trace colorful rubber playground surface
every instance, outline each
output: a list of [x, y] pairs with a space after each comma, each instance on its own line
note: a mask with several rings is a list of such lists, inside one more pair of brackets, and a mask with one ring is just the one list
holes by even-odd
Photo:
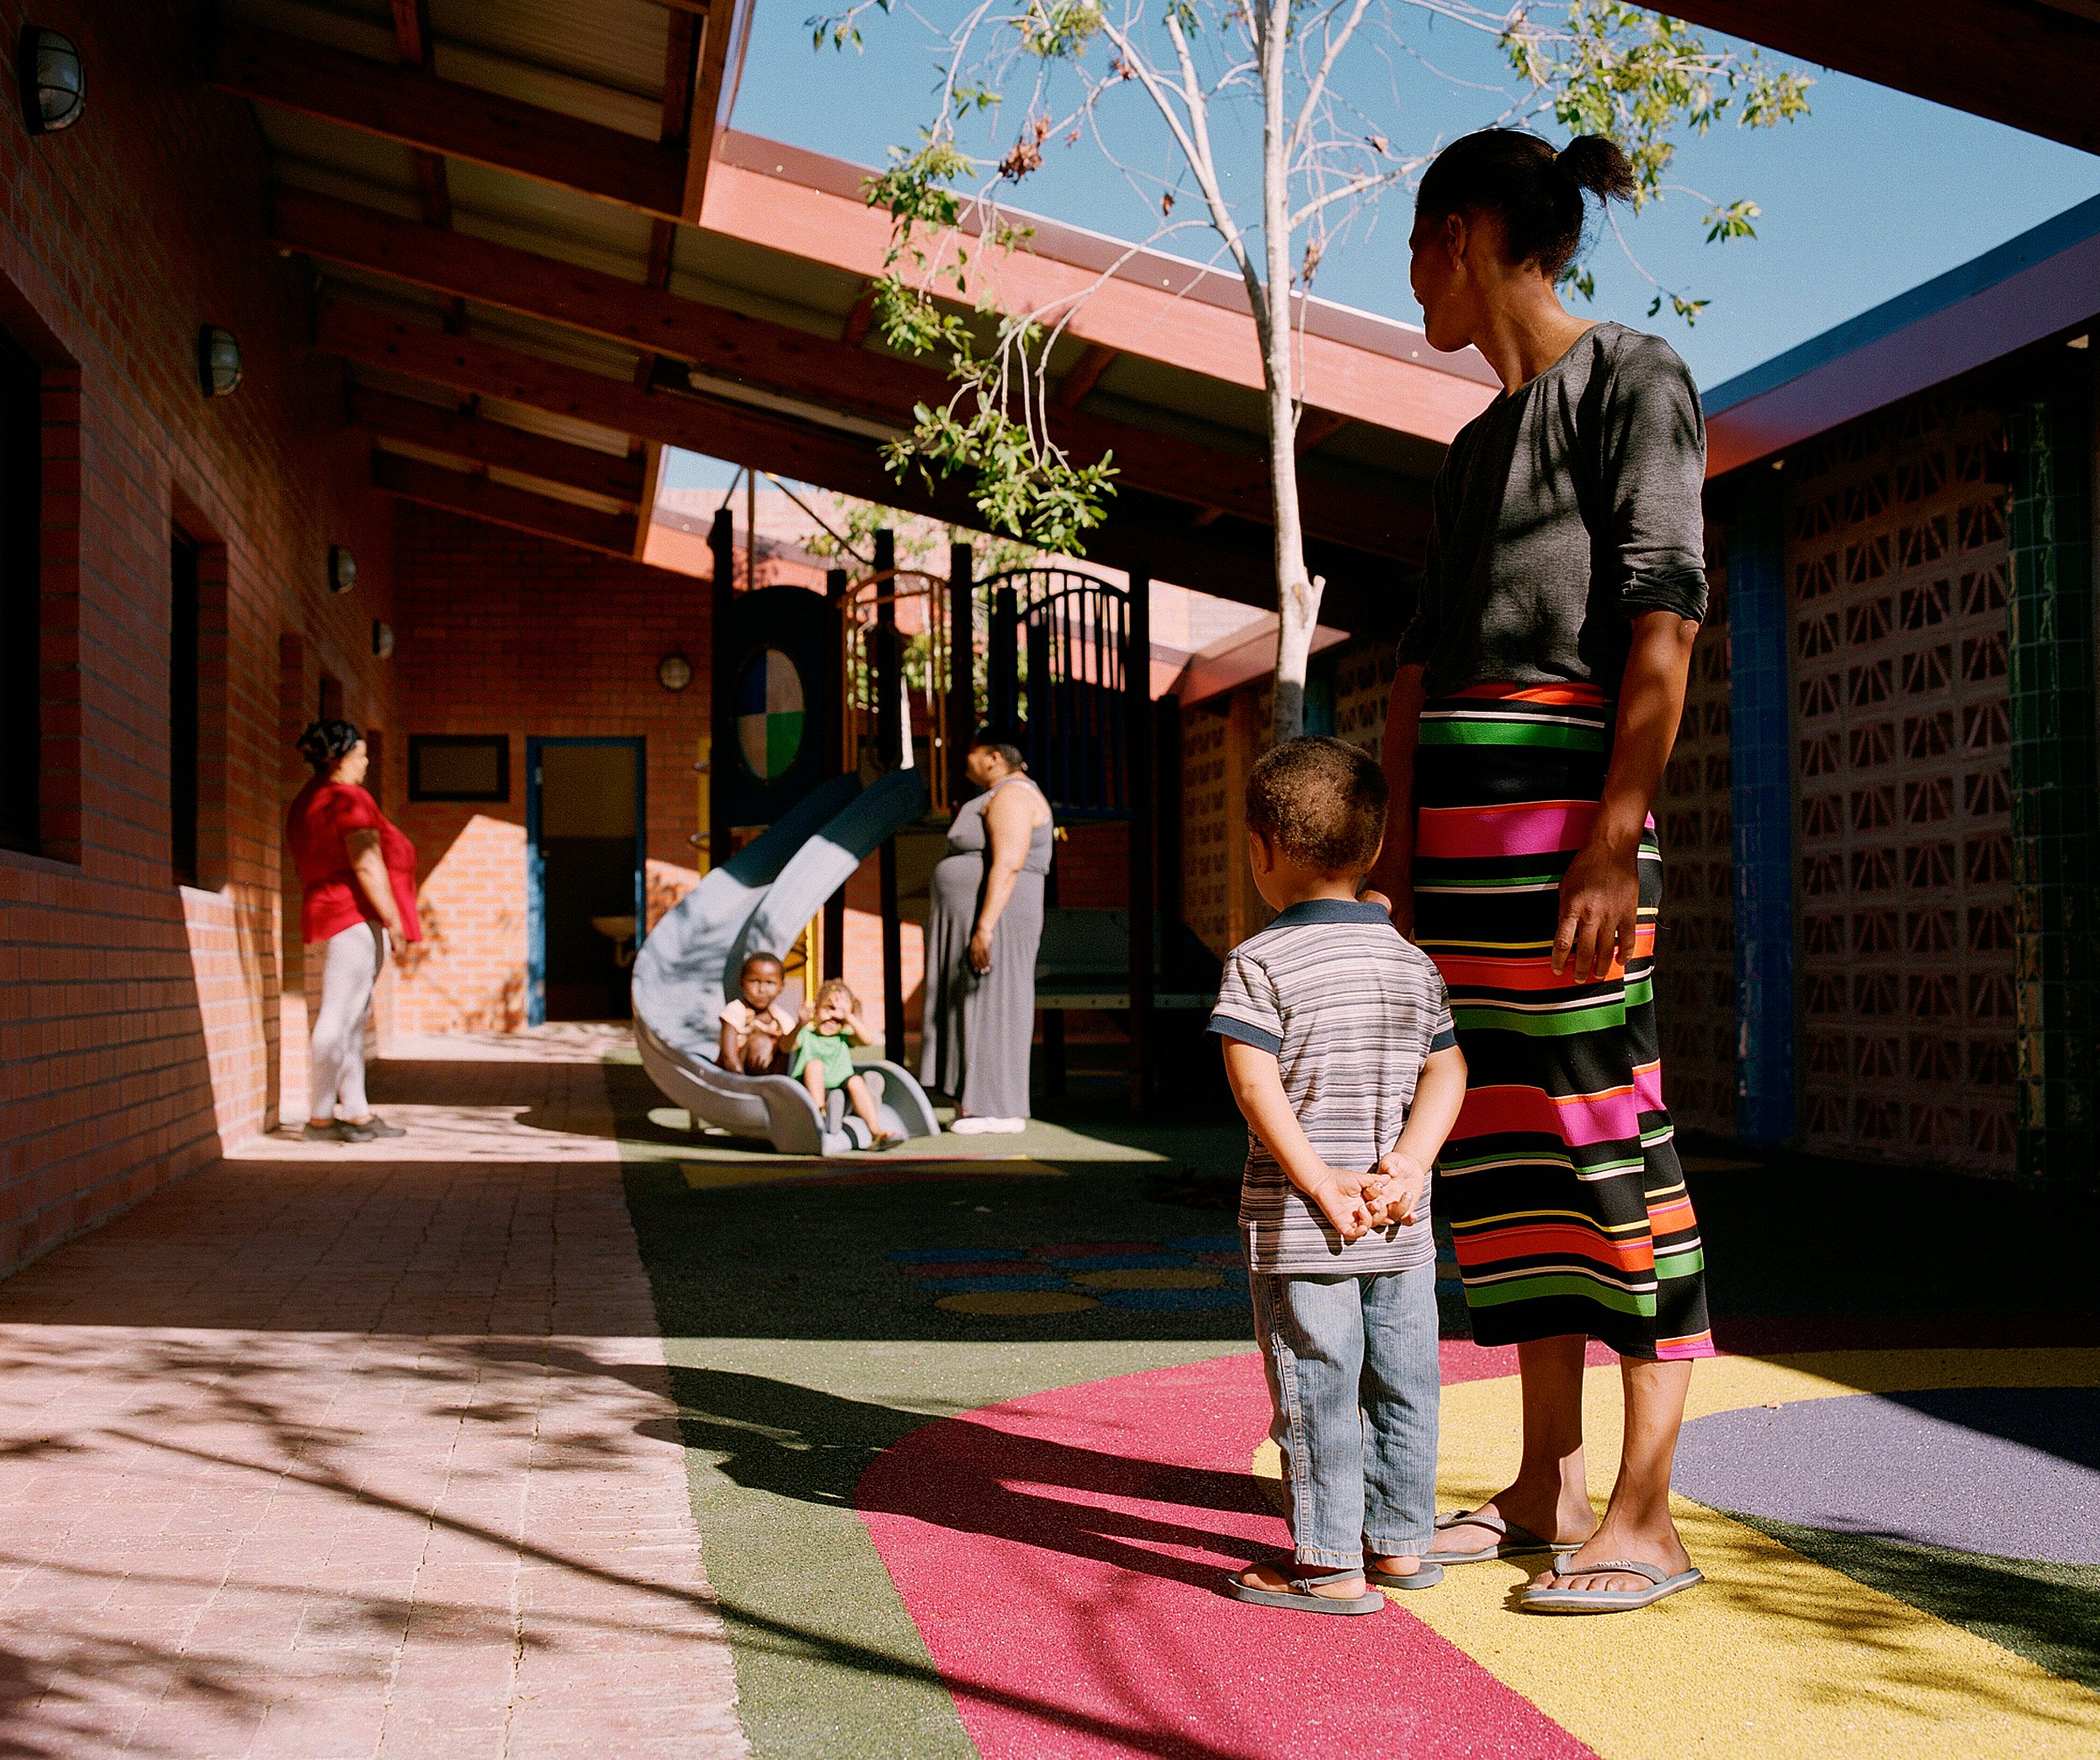
[[[1707, 1585], [1639, 1616], [1555, 1621], [1512, 1610], [1525, 1562], [1469, 1567], [1368, 1620], [1337, 1621], [1235, 1604], [1216, 1592], [1222, 1572], [1281, 1545], [1262, 1390], [1226, 1200], [1242, 1137], [1228, 1123], [1148, 1127], [1082, 1111], [1014, 1139], [976, 1139], [975, 1158], [795, 1164], [671, 1132], [639, 1070], [611, 1068], [632, 1212], [666, 1339], [708, 1573], [729, 1625], [744, 1731], [758, 1755], [1277, 1757], [1370, 1752], [1402, 1755], [2084, 1755], [2100, 1752], [2100, 1339], [2088, 1270], [2092, 1205], [1947, 1179], [1694, 1155], [1724, 1357], [1697, 1372], [1678, 1480], [1679, 1521]], [[1444, 1505], [1488, 1496], [1512, 1463], [1519, 1417], [1514, 1354], [1472, 1346], [1455, 1284], [1444, 1286]], [[1601, 1497], [1615, 1452], [1615, 1373], [1600, 1352], [1591, 1373], [1592, 1488]]]

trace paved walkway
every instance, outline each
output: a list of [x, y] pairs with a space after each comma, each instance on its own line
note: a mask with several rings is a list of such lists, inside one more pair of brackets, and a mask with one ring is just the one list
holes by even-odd
[[596, 1033], [575, 1029], [521, 1040], [425, 1039], [384, 1068], [377, 1094], [407, 1138], [348, 1148], [271, 1140], [252, 1146], [0, 1285], [0, 1752], [29, 1755], [540, 1757], [597, 1760], [743, 1755], [729, 1652], [702, 1566], [660, 1340], [626, 1210]]

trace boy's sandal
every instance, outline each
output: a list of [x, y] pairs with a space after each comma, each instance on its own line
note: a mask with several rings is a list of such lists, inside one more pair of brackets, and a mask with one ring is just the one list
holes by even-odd
[[1423, 1590], [1434, 1587], [1442, 1582], [1445, 1573], [1443, 1564], [1424, 1556], [1414, 1573], [1402, 1575], [1367, 1567], [1365, 1572], [1367, 1582], [1371, 1587], [1403, 1591]]
[[[1250, 1604], [1333, 1615], [1359, 1615], [1374, 1613], [1386, 1607], [1384, 1593], [1371, 1588], [1363, 1595], [1345, 1599], [1314, 1593], [1316, 1588], [1365, 1573], [1355, 1568], [1346, 1567], [1323, 1572], [1308, 1572], [1286, 1577], [1286, 1589], [1272, 1591], [1242, 1582], [1239, 1572], [1227, 1573], [1225, 1592], [1233, 1598]], [[1295, 1561], [1282, 1568], [1296, 1570]]]
[[1435, 1519], [1434, 1526], [1439, 1532], [1466, 1525], [1483, 1528], [1498, 1537], [1493, 1545], [1466, 1552], [1437, 1551], [1431, 1556], [1441, 1566], [1491, 1561], [1498, 1559], [1555, 1551], [1555, 1545], [1527, 1529], [1497, 1515], [1483, 1512], [1461, 1510]]
[[1609, 1560], [1579, 1567], [1572, 1566], [1572, 1553], [1561, 1553], [1555, 1557], [1555, 1576], [1625, 1573], [1646, 1578], [1651, 1586], [1641, 1590], [1611, 1590], [1526, 1587], [1518, 1602], [1523, 1610], [1551, 1614], [1603, 1614], [1639, 1609], [1704, 1582], [1703, 1574], [1695, 1567], [1671, 1577], [1659, 1567], [1638, 1561]]

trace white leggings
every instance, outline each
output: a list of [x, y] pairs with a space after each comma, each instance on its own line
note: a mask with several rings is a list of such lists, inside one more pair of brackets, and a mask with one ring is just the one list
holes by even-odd
[[385, 957], [384, 932], [374, 924], [361, 922], [337, 933], [325, 943], [321, 1004], [312, 1027], [309, 1117], [325, 1121], [338, 1116], [361, 1120], [369, 1112], [364, 1083], [364, 1026], [378, 974]]

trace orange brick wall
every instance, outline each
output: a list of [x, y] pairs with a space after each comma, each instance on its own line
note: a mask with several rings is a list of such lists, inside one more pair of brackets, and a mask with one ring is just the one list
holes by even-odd
[[[370, 623], [390, 615], [390, 508], [369, 491], [362, 444], [340, 427], [339, 368], [310, 356], [306, 282], [266, 241], [264, 156], [251, 114], [199, 80], [204, 8], [137, 1], [40, 6], [34, 18], [76, 38], [89, 73], [88, 114], [70, 132], [32, 140], [19, 125], [12, 71], [0, 84], [0, 322], [45, 368], [43, 853], [0, 852], [0, 1272], [115, 1211], [270, 1122], [283, 1044], [278, 818], [284, 797], [280, 642], [294, 637], [306, 676], [339, 680], [350, 714], [390, 725], [389, 669], [371, 656]], [[167, 765], [170, 531], [178, 521], [207, 546], [204, 586], [202, 887], [178, 888], [170, 873]], [[232, 397], [208, 401], [194, 384], [195, 336], [207, 321], [240, 338], [246, 378]], [[354, 593], [331, 598], [323, 583], [329, 543], [347, 544], [364, 567]], [[0, 0], [0, 58], [12, 63], [24, 8]]]
[[[402, 963], [395, 1021], [402, 1031], [514, 1030], [525, 1023], [525, 740], [529, 736], [640, 736], [644, 740], [650, 921], [695, 883], [696, 759], [707, 731], [708, 582], [416, 507], [403, 506], [396, 520], [396, 655], [401, 695], [400, 729], [386, 751], [389, 811], [418, 846], [419, 903], [427, 940]], [[409, 735], [469, 733], [510, 736], [512, 790], [506, 804], [413, 803], [406, 799]], [[655, 680], [659, 660], [676, 649], [692, 662], [695, 680], [682, 693], [668, 692]]]

